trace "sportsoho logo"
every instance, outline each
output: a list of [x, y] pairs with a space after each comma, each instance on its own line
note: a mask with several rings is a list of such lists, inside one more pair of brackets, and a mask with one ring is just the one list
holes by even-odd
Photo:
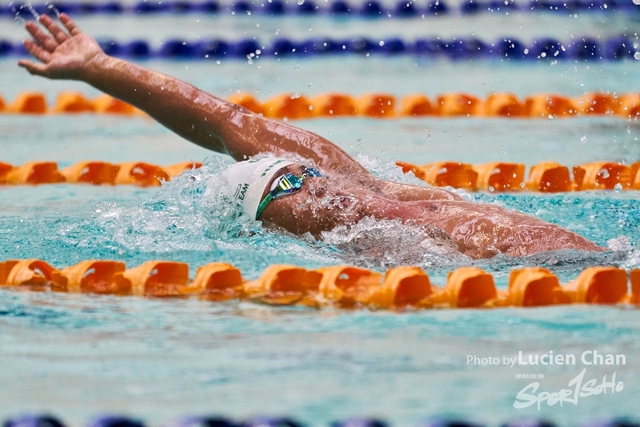
[[[566, 388], [553, 391], [541, 390], [541, 383], [537, 381], [531, 382], [518, 392], [512, 406], [517, 409], [523, 409], [536, 405], [539, 412], [544, 403], [549, 407], [557, 405], [572, 404], [577, 406], [582, 399], [600, 395], [620, 393], [624, 388], [624, 382], [616, 377], [617, 371], [605, 375], [600, 379], [587, 377], [587, 367], [569, 381]], [[500, 357], [478, 357], [474, 355], [467, 355], [467, 365], [498, 365], [507, 366], [512, 368], [516, 366], [529, 368], [556, 365], [575, 366], [579, 363], [584, 366], [613, 366], [626, 365], [626, 356], [622, 354], [602, 354], [595, 350], [588, 350], [578, 354], [554, 354], [553, 350], [546, 353], [524, 354], [521, 350], [515, 358], [504, 355]], [[544, 378], [544, 374], [515, 374], [516, 378]]]

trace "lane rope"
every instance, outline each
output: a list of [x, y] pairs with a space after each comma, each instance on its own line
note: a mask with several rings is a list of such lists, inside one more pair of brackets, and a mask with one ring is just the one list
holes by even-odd
[[125, 295], [144, 297], [193, 297], [210, 301], [224, 301], [232, 299], [248, 300], [271, 305], [298, 305], [319, 308], [330, 306], [352, 309], [366, 308], [373, 309], [489, 308], [506, 307], [533, 307], [568, 304], [638, 304], [640, 296], [640, 270], [627, 271], [614, 267], [592, 267], [584, 269], [575, 280], [561, 285], [557, 276], [544, 268], [534, 267], [511, 270], [507, 290], [497, 289], [492, 275], [476, 267], [462, 267], [450, 272], [443, 286], [432, 285], [428, 275], [421, 268], [408, 266], [390, 269], [383, 274], [365, 269], [346, 265], [325, 267], [313, 270], [291, 265], [271, 265], [255, 280], [244, 279], [239, 269], [228, 263], [217, 262], [198, 267], [194, 279], [189, 278], [189, 264], [174, 261], [152, 260], [128, 269], [123, 262], [110, 260], [84, 260], [74, 265], [58, 269], [39, 259], [7, 260], [0, 264], [0, 286], [39, 291]]
[[375, 0], [360, 3], [335, 0], [326, 5], [322, 2], [310, 0], [299, 2], [289, 2], [281, 0], [272, 0], [264, 3], [239, 0], [232, 3], [224, 3], [213, 0], [197, 1], [140, 1], [133, 5], [127, 5], [115, 0], [97, 2], [76, 2], [62, 1], [49, 4], [17, 4], [0, 7], [0, 16], [9, 17], [33, 18], [33, 13], [39, 14], [61, 12], [76, 15], [110, 15], [133, 14], [139, 15], [178, 14], [189, 13], [207, 15], [237, 15], [257, 14], [269, 16], [314, 16], [380, 18], [410, 18], [441, 17], [451, 15], [473, 15], [485, 13], [506, 14], [534, 12], [565, 15], [570, 16], [577, 13], [597, 12], [602, 13], [632, 13], [640, 10], [632, 1], [614, 0], [533, 0], [529, 2], [524, 1], [478, 0], [464, 0], [457, 7], [442, 0], [421, 2], [401, 0], [390, 6]]
[[[372, 118], [417, 117], [489, 117], [523, 119], [528, 118], [549, 119], [604, 115], [636, 120], [640, 113], [640, 91], [618, 94], [591, 92], [575, 97], [549, 93], [533, 94], [522, 100], [512, 93], [494, 93], [483, 99], [464, 93], [446, 93], [430, 98], [423, 94], [409, 94], [398, 100], [393, 94], [379, 93], [370, 93], [357, 97], [341, 93], [327, 93], [309, 97], [296, 93], [282, 93], [262, 102], [249, 93], [237, 92], [226, 99], [253, 112], [270, 118], [287, 120], [337, 117], [364, 116]], [[113, 114], [125, 116], [147, 116], [130, 105], [106, 95], [90, 99], [77, 92], [63, 92], [59, 94], [53, 106], [49, 106], [45, 94], [37, 92], [23, 92], [8, 104], [0, 95], [0, 114], [27, 114], [40, 115], [45, 114], [82, 113]]]
[[[207, 60], [218, 60], [230, 58], [255, 60], [261, 58], [300, 58], [316, 56], [353, 54], [366, 56], [375, 55], [412, 55], [433, 59], [468, 60], [484, 59], [524, 61], [552, 61], [563, 60], [580, 62], [606, 60], [640, 59], [640, 54], [637, 50], [638, 37], [621, 35], [601, 40], [590, 36], [578, 37], [566, 43], [550, 37], [535, 40], [529, 45], [514, 37], [501, 38], [493, 42], [485, 41], [474, 37], [457, 39], [425, 38], [409, 40], [393, 37], [381, 40], [363, 37], [340, 40], [331, 38], [298, 40], [280, 37], [268, 45], [252, 38], [233, 41], [220, 39], [194, 40], [171, 39], [164, 42], [159, 48], [155, 49], [146, 40], [134, 40], [123, 42], [112, 40], [100, 40], [100, 45], [106, 53], [113, 56], [138, 59], [153, 58]], [[9, 55], [22, 56], [28, 55], [22, 43], [0, 40], [0, 57]]]
[[[257, 416], [244, 420], [237, 420], [222, 416], [185, 415], [186, 416], [167, 422], [167, 427], [268, 427], [304, 427], [308, 424], [294, 418], [277, 416]], [[28, 413], [6, 419], [3, 427], [67, 427], [64, 423], [54, 416], [33, 414]], [[142, 420], [117, 414], [103, 415], [92, 418], [90, 422], [82, 425], [88, 427], [144, 427], [149, 425]], [[326, 425], [332, 427], [390, 427], [394, 425], [380, 418], [361, 417], [361, 416], [334, 421]], [[472, 421], [439, 417], [429, 417], [417, 424], [416, 427], [483, 427], [483, 424]], [[614, 427], [618, 426], [631, 427], [640, 427], [638, 423], [625, 417], [622, 423], [620, 415], [610, 419], [603, 418], [587, 423], [578, 424], [578, 427]], [[556, 427], [556, 424], [546, 419], [527, 418], [508, 421], [500, 424], [505, 427]], [[516, 374], [523, 378], [535, 378], [535, 374]]]
[[[517, 192], [521, 191], [551, 193], [596, 190], [640, 190], [640, 161], [630, 165], [604, 161], [587, 163], [570, 168], [555, 162], [543, 162], [531, 167], [528, 177], [525, 181], [525, 165], [521, 163], [495, 162], [474, 165], [457, 162], [437, 162], [420, 166], [398, 161], [397, 165], [405, 173], [412, 173], [418, 178], [435, 187], [453, 187], [468, 191], [505, 192]], [[143, 162], [129, 162], [118, 164], [99, 161], [82, 161], [58, 171], [57, 162], [47, 161], [32, 161], [19, 166], [14, 166], [0, 161], [0, 185], [33, 185], [66, 183], [104, 185], [135, 185], [143, 187], [160, 186], [163, 181], [168, 181], [184, 172], [201, 167], [201, 163], [188, 161], [165, 167]]]

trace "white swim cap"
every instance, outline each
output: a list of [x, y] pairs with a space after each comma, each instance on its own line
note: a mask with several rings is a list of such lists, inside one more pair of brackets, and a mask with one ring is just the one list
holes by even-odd
[[257, 212], [262, 196], [270, 181], [278, 171], [287, 166], [294, 163], [285, 159], [271, 157], [255, 160], [251, 160], [239, 162], [228, 167], [222, 174], [226, 179], [230, 185], [230, 189], [234, 198], [242, 202], [244, 211], [253, 219], [256, 219]]

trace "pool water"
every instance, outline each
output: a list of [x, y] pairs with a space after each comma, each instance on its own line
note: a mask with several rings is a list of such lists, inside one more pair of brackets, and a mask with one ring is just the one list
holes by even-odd
[[[226, 303], [19, 292], [0, 289], [0, 367], [0, 418], [24, 411], [50, 411], [77, 425], [95, 413], [116, 412], [139, 416], [155, 426], [183, 414], [216, 413], [243, 419], [255, 414], [289, 414], [313, 426], [349, 416], [379, 416], [397, 425], [414, 425], [428, 415], [460, 417], [491, 424], [524, 417], [543, 417], [567, 426], [614, 415], [640, 416], [636, 401], [640, 391], [639, 311], [634, 308], [583, 306], [524, 309], [382, 312], [275, 308], [237, 301]], [[637, 191], [560, 194], [469, 194], [464, 197], [519, 210], [564, 226], [610, 249], [604, 253], [553, 252], [522, 258], [501, 257], [473, 262], [458, 254], [424, 251], [424, 239], [409, 228], [392, 223], [367, 225], [359, 236], [371, 247], [390, 250], [356, 253], [345, 234], [333, 233], [328, 243], [263, 230], [259, 224], [238, 216], [237, 208], [221, 200], [219, 174], [231, 160], [187, 143], [149, 119], [90, 116], [0, 116], [0, 160], [17, 165], [30, 160], [55, 160], [62, 167], [90, 158], [114, 162], [139, 160], [165, 165], [185, 160], [205, 160], [205, 166], [155, 189], [69, 185], [0, 188], [0, 259], [41, 258], [60, 268], [85, 259], [117, 259], [132, 267], [152, 258], [189, 262], [192, 277], [197, 266], [214, 261], [232, 262], [251, 280], [273, 263], [293, 263], [310, 268], [340, 264], [354, 264], [377, 270], [408, 263], [423, 266], [435, 284], [443, 284], [449, 270], [471, 263], [494, 273], [498, 287], [505, 288], [510, 269], [531, 265], [548, 267], [566, 283], [588, 266], [609, 265], [640, 269], [640, 202]], [[633, 92], [640, 84], [635, 62], [583, 62], [431, 61], [410, 57], [339, 57], [306, 59], [208, 62], [194, 61], [146, 61], [144, 65], [177, 76], [223, 98], [239, 90], [252, 92], [262, 99], [284, 92], [312, 95], [332, 91], [358, 95], [373, 91], [396, 94], [466, 92], [483, 97], [493, 92], [512, 91], [521, 97], [546, 91], [575, 96], [590, 91]], [[612, 117], [562, 119], [320, 119], [295, 122], [337, 143], [380, 177], [421, 183], [400, 173], [392, 162], [402, 160], [420, 164], [443, 160], [470, 162], [511, 161], [532, 165], [548, 159], [571, 165], [600, 160], [639, 161], [638, 122]], [[493, 16], [400, 21], [372, 25], [371, 21], [252, 17], [201, 19], [196, 16], [142, 18], [122, 17], [81, 18], [78, 23], [94, 35], [125, 40], [143, 37], [158, 43], [176, 34], [186, 39], [219, 35], [232, 39], [252, 34], [267, 40], [278, 30], [293, 38], [334, 34], [414, 37], [426, 35], [495, 37], [510, 33], [526, 40], [542, 36], [635, 34], [639, 21], [621, 14], [581, 16], [569, 19], [524, 13], [515, 17]], [[560, 391], [586, 367], [585, 379], [615, 376], [625, 387], [619, 392], [581, 398], [579, 403], [514, 409], [515, 395], [532, 381], [541, 381], [541, 391]], [[82, 83], [38, 80], [18, 69], [13, 58], [0, 60], [0, 95], [9, 100], [24, 90], [45, 91], [51, 102], [59, 91], [74, 89], [93, 97], [99, 93]], [[578, 355], [577, 365], [526, 367], [467, 363], [469, 356], [504, 358], [552, 352]], [[627, 356], [625, 366], [585, 366], [579, 356], [590, 350]], [[2, 21], [0, 35], [17, 41], [23, 36], [16, 24]]]

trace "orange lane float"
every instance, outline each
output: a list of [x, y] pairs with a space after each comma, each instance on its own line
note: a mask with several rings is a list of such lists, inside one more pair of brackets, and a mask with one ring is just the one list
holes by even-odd
[[319, 295], [327, 301], [331, 302], [340, 307], [349, 308], [353, 308], [365, 306], [374, 293], [380, 286], [382, 275], [379, 273], [356, 267], [348, 266], [333, 266], [318, 269], [321, 274], [321, 281], [319, 285]]
[[[634, 162], [630, 167], [630, 187], [634, 189], [640, 189], [640, 162]], [[0, 180], [1, 178], [1, 170], [0, 172]]]
[[304, 96], [297, 94], [291, 94], [287, 93], [278, 95], [267, 100], [262, 106], [265, 117], [280, 119], [302, 119], [311, 118], [313, 115], [313, 107], [310, 101]]
[[136, 296], [171, 297], [179, 296], [183, 294], [183, 289], [187, 287], [189, 270], [188, 264], [179, 262], [167, 261], [148, 261], [137, 267], [127, 270], [122, 274], [124, 278], [130, 281], [131, 285], [131, 293]]
[[573, 281], [567, 284], [563, 287], [563, 291], [567, 294], [573, 303], [610, 304], [616, 304], [622, 302], [625, 298], [628, 292], [627, 277], [625, 270], [612, 267], [592, 267], [585, 270]]
[[634, 118], [640, 116], [640, 93], [629, 93], [625, 94], [619, 95], [618, 99], [617, 110], [617, 114], [622, 117], [629, 118]]
[[423, 180], [432, 185], [440, 187], [449, 186], [456, 188], [460, 188], [472, 191], [477, 189], [478, 172], [473, 169], [472, 165], [458, 162], [437, 162], [418, 167], [424, 174]]
[[468, 94], [460, 93], [449, 93], [438, 96], [436, 100], [436, 107], [439, 116], [482, 116], [484, 112], [483, 103], [479, 98]]
[[479, 189], [493, 191], [516, 191], [522, 189], [524, 185], [524, 180], [525, 168], [524, 164], [514, 163], [493, 162], [485, 164], [473, 166], [474, 171], [478, 173], [476, 185]]
[[627, 301], [632, 304], [640, 304], [640, 269], [635, 269], [630, 272], [631, 292]]
[[210, 263], [197, 269], [196, 275], [194, 281], [188, 286], [179, 291], [184, 294], [193, 294], [198, 295], [200, 299], [214, 301], [222, 301], [231, 299], [242, 298], [245, 296], [244, 287], [244, 282], [240, 270], [228, 263]]
[[366, 94], [356, 99], [356, 106], [358, 114], [360, 115], [378, 118], [390, 118], [395, 116], [395, 96], [387, 94], [375, 93], [373, 94]]
[[507, 306], [530, 307], [551, 305], [558, 304], [568, 304], [572, 301], [564, 292], [557, 277], [549, 271], [543, 268], [534, 268], [515, 269], [510, 272], [508, 287], [507, 291], [499, 291], [499, 297], [493, 305], [496, 306]]
[[503, 117], [514, 118], [526, 116], [527, 112], [523, 103], [517, 98], [515, 94], [509, 93], [495, 93], [488, 96], [484, 104], [485, 115], [491, 117]]
[[29, 285], [42, 286], [51, 281], [52, 275], [55, 269], [49, 264], [44, 261], [36, 259], [28, 259], [24, 260], [8, 260], [1, 264], [0, 273], [0, 286], [18, 286]]
[[558, 163], [554, 162], [544, 162], [537, 165], [532, 166], [530, 170], [529, 178], [525, 184], [525, 188], [530, 191], [546, 192], [550, 193], [563, 192], [568, 192], [574, 190], [574, 184], [570, 174], [569, 168]]
[[307, 270], [301, 267], [286, 265], [273, 265], [268, 267], [258, 279], [254, 281], [248, 282], [244, 285], [244, 290], [247, 297], [251, 299], [255, 299], [269, 304], [280, 305], [290, 305], [294, 304], [312, 306], [317, 305], [315, 297], [317, 293], [322, 277], [320, 272]]
[[0, 162], [0, 184], [7, 184], [6, 177], [10, 171], [14, 169], [13, 165], [6, 163]]
[[448, 274], [447, 283], [444, 289], [438, 289], [431, 295], [422, 301], [423, 307], [432, 307], [436, 308], [440, 307], [463, 308], [477, 308], [487, 306], [499, 296], [494, 281], [493, 276], [476, 267], [462, 267]]
[[145, 187], [150, 186], [160, 186], [162, 180], [166, 181], [170, 180], [169, 174], [159, 166], [143, 162], [126, 162], [118, 165], [119, 169], [116, 178], [116, 184], [132, 184]]
[[61, 92], [59, 95], [53, 107], [52, 112], [56, 114], [69, 113], [79, 113], [94, 112], [95, 108], [92, 102], [79, 93], [75, 92]]
[[403, 98], [401, 106], [401, 116], [416, 116], [437, 115], [437, 109], [425, 95], [417, 94], [411, 94], [413, 95], [408, 95]]
[[86, 162], [80, 162], [61, 170], [61, 174], [65, 177], [67, 183], [86, 183], [96, 185], [104, 185], [102, 184], [112, 185], [116, 185], [116, 179], [120, 167], [107, 162], [91, 161]]
[[565, 96], [550, 94], [539, 94], [528, 97], [525, 101], [525, 109], [529, 117], [552, 118], [562, 118], [576, 115], [578, 112], [578, 107], [575, 101]]
[[420, 306], [422, 301], [429, 297], [434, 292], [428, 275], [418, 267], [404, 266], [388, 270], [385, 274], [384, 281], [381, 288], [377, 289], [371, 296], [367, 302], [367, 305], [373, 308], [381, 308], [385, 309], [392, 308], [415, 307]]
[[14, 101], [14, 102], [6, 107], [4, 111], [8, 113], [27, 114], [45, 114], [47, 111], [47, 102], [44, 94], [37, 92], [26, 92], [20, 94]]
[[14, 167], [6, 173], [3, 180], [8, 184], [27, 184], [31, 185], [56, 183], [65, 182], [65, 178], [58, 170], [56, 162], [28, 162], [18, 167]]
[[631, 270], [630, 275], [631, 293], [628, 288], [627, 271], [613, 267], [593, 267], [585, 269], [576, 279], [562, 286], [556, 276], [544, 268], [524, 268], [511, 271], [507, 289], [497, 290], [492, 275], [476, 267], [463, 267], [449, 273], [444, 287], [434, 286], [425, 272], [419, 267], [400, 267], [388, 270], [385, 274], [351, 266], [333, 266], [312, 270], [290, 265], [271, 265], [254, 281], [245, 281], [237, 268], [230, 264], [220, 262], [207, 264], [197, 269], [195, 280], [189, 282], [189, 265], [180, 262], [153, 260], [127, 270], [121, 261], [97, 260], [84, 260], [75, 265], [58, 270], [41, 259], [0, 261], [0, 286], [42, 291], [185, 298], [190, 296], [209, 301], [222, 301], [232, 299], [245, 299], [273, 305], [301, 305], [311, 307], [335, 306], [342, 308], [396, 309], [534, 307], [564, 304], [640, 304], [640, 270]]
[[588, 93], [575, 99], [578, 110], [581, 114], [590, 115], [608, 115], [615, 114], [619, 107], [619, 100], [611, 94], [603, 93]]
[[575, 184], [577, 190], [594, 190], [603, 189], [610, 190], [615, 189], [618, 184], [622, 190], [631, 187], [631, 170], [628, 166], [610, 162], [594, 162], [572, 167], [573, 171]]
[[317, 117], [346, 116], [353, 116], [357, 114], [357, 109], [356, 104], [352, 97], [344, 94], [331, 93], [329, 94], [324, 94], [314, 97], [311, 101], [313, 108], [313, 115]]
[[202, 162], [187, 161], [164, 167], [141, 162], [130, 162], [117, 165], [101, 161], [81, 161], [59, 171], [56, 162], [29, 162], [17, 167], [7, 163], [0, 162], [0, 184], [18, 185], [23, 184], [34, 185], [66, 182], [71, 183], [82, 183], [100, 185], [131, 184], [141, 186], [160, 186], [162, 180], [168, 181], [186, 171], [202, 167]]
[[54, 271], [51, 275], [51, 290], [56, 291], [74, 293], [90, 293], [123, 295], [131, 293], [131, 281], [122, 276], [125, 270], [125, 263], [116, 261], [86, 260], [72, 266]]

